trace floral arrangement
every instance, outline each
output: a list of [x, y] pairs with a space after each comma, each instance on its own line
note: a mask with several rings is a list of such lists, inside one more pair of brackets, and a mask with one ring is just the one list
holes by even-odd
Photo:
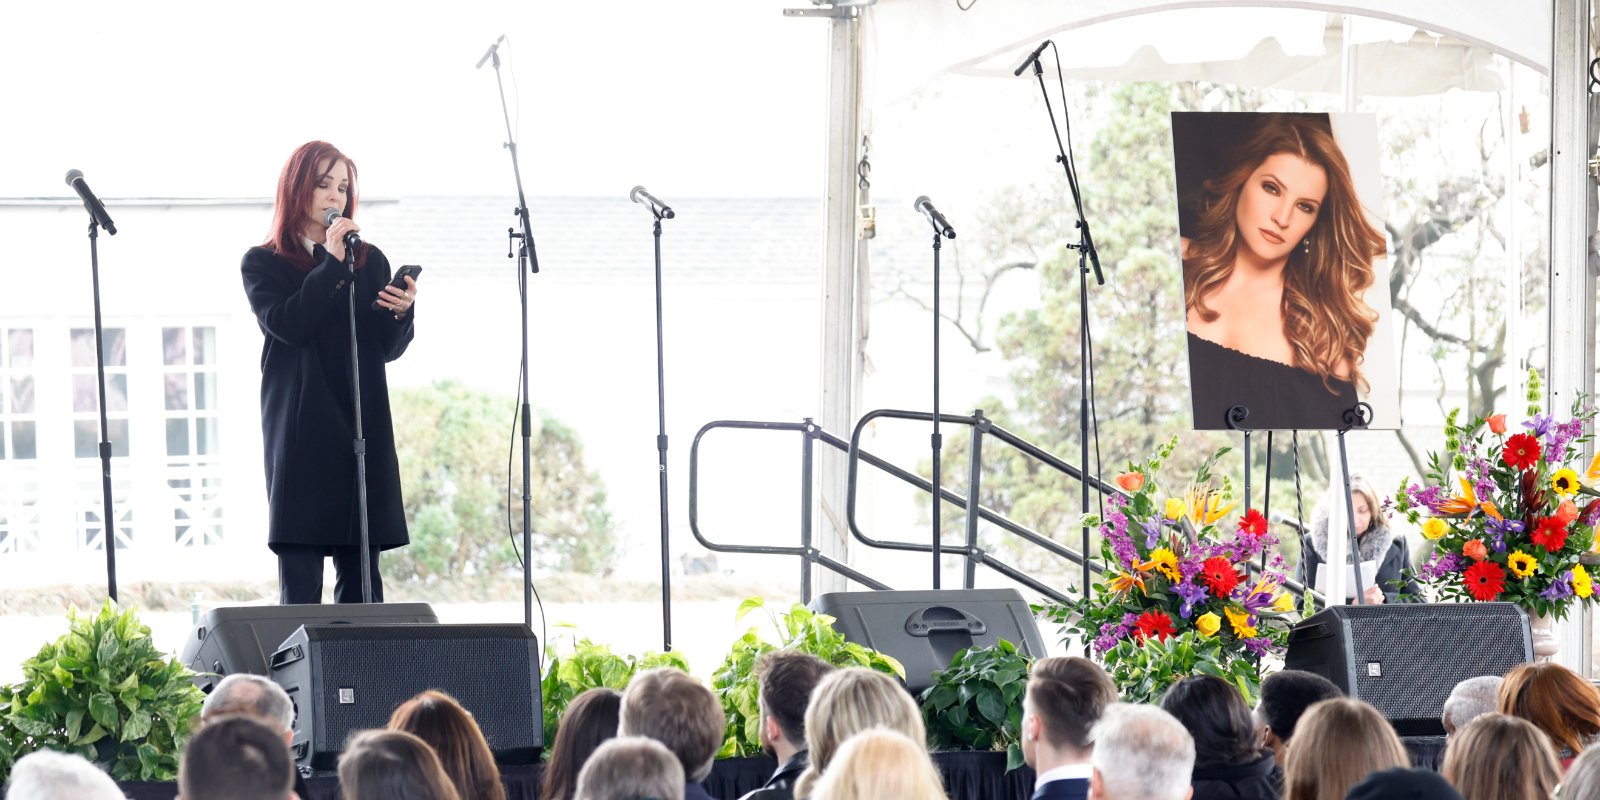
[[1260, 579], [1250, 581], [1248, 565], [1278, 542], [1260, 511], [1248, 510], [1230, 526], [1222, 524], [1235, 506], [1227, 481], [1216, 488], [1210, 470], [1229, 449], [1221, 449], [1202, 464], [1194, 480], [1180, 496], [1163, 492], [1156, 475], [1177, 446], [1176, 436], [1143, 465], [1132, 465], [1116, 481], [1130, 495], [1107, 498], [1104, 520], [1091, 515], [1083, 523], [1100, 527], [1107, 581], [1093, 585], [1094, 593], [1073, 604], [1041, 609], [1062, 625], [1063, 634], [1076, 632], [1117, 683], [1125, 701], [1154, 703], [1171, 684], [1193, 674], [1215, 675], [1236, 684], [1253, 704], [1259, 688], [1261, 659], [1270, 653], [1283, 653], [1295, 604], [1293, 596], [1280, 592], [1286, 564], [1275, 554]]
[[[1600, 494], [1600, 456], [1580, 475], [1573, 467], [1583, 444], [1593, 438], [1584, 431], [1597, 413], [1581, 399], [1563, 422], [1530, 405], [1531, 418], [1513, 430], [1502, 413], [1474, 419], [1464, 426], [1458, 425], [1459, 409], [1446, 416], [1445, 454], [1430, 453], [1424, 486], [1403, 481], [1395, 503], [1432, 543], [1432, 551], [1415, 576], [1441, 599], [1513, 602], [1537, 616], [1563, 618], [1574, 602], [1595, 603], [1593, 579], [1580, 559], [1593, 545], [1596, 521], [1600, 519], [1600, 500], [1581, 497]], [[1530, 403], [1539, 389], [1535, 379], [1530, 385]]]

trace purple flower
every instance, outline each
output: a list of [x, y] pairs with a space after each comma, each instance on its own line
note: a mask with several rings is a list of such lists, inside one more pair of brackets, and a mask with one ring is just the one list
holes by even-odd
[[[1248, 590], [1248, 594], [1243, 597], [1242, 602], [1243, 607], [1252, 614], [1252, 623], [1254, 619], [1254, 615], [1271, 607], [1274, 601], [1272, 587], [1265, 584], [1258, 584], [1255, 588]], [[1237, 594], [1242, 594], [1247, 590], [1241, 589]]]
[[1472, 562], [1464, 557], [1454, 553], [1443, 553], [1433, 556], [1419, 568], [1419, 574], [1424, 580], [1431, 581], [1459, 571]]
[[1491, 517], [1485, 519], [1485, 529], [1491, 537], [1494, 550], [1498, 553], [1506, 553], [1505, 535], [1512, 533], [1519, 533], [1525, 530], [1525, 525], [1521, 520], [1509, 519], [1496, 519]]
[[1600, 521], [1600, 504], [1592, 504], [1593, 507], [1584, 515], [1582, 524], [1593, 527]]
[[1444, 491], [1442, 487], [1432, 486], [1424, 488], [1413, 485], [1406, 489], [1407, 498], [1411, 506], [1426, 506], [1430, 511], [1438, 512], [1444, 499]]
[[1146, 550], [1155, 548], [1159, 541], [1162, 530], [1162, 523], [1158, 520], [1150, 520], [1143, 523], [1142, 527], [1146, 535], [1145, 544]]
[[1544, 438], [1549, 431], [1553, 419], [1548, 415], [1540, 413], [1535, 415], [1533, 419], [1524, 422], [1523, 426], [1531, 431], [1536, 438]]
[[1548, 462], [1559, 463], [1564, 460], [1567, 448], [1571, 442], [1582, 434], [1582, 420], [1570, 420], [1554, 427], [1550, 434], [1545, 447], [1545, 457]]
[[1569, 570], [1562, 573], [1550, 587], [1539, 593], [1542, 598], [1552, 601], [1559, 601], [1573, 596], [1574, 592], [1572, 585], [1573, 572]]
[[1272, 643], [1270, 639], [1265, 637], [1255, 637], [1243, 640], [1244, 644], [1251, 654], [1259, 658], [1265, 657], [1268, 653]]
[[1196, 584], [1186, 579], [1172, 589], [1184, 600], [1180, 613], [1181, 618], [1187, 619], [1191, 617], [1194, 606], [1206, 600], [1208, 596], [1207, 590], [1202, 586]]

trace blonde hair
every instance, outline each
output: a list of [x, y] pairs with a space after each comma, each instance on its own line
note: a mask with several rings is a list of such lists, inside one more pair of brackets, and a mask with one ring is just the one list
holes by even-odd
[[901, 733], [882, 728], [873, 728], [851, 736], [839, 749], [828, 772], [818, 781], [812, 796], [818, 800], [879, 800], [884, 797], [899, 800], [946, 800], [941, 778], [924, 746]]
[[[1219, 316], [1205, 302], [1231, 275], [1240, 243], [1236, 218], [1239, 195], [1254, 171], [1269, 157], [1286, 152], [1324, 168], [1328, 190], [1308, 237], [1308, 248], [1293, 247], [1283, 271], [1283, 331], [1294, 352], [1294, 366], [1319, 376], [1330, 393], [1337, 394], [1332, 379], [1348, 380], [1364, 393], [1369, 388], [1359, 369], [1379, 315], [1362, 298], [1375, 281], [1374, 260], [1386, 252], [1385, 238], [1366, 218], [1346, 160], [1334, 136], [1327, 114], [1273, 114], [1263, 114], [1252, 135], [1236, 151], [1234, 164], [1226, 173], [1204, 182], [1205, 197], [1183, 266], [1186, 306], [1208, 323]], [[1347, 364], [1350, 375], [1340, 376]]]
[[899, 732], [926, 749], [926, 733], [919, 709], [909, 693], [895, 678], [866, 668], [847, 668], [830, 674], [815, 689], [805, 715], [805, 723], [809, 748], [809, 764], [796, 783], [794, 793], [796, 798], [809, 798], [834, 756], [852, 735], [872, 728], [879, 727]]
[[1561, 781], [1561, 766], [1549, 737], [1528, 721], [1497, 713], [1481, 715], [1460, 730], [1448, 746], [1441, 771], [1444, 778], [1457, 788], [1466, 800], [1500, 800], [1504, 798], [1548, 798]]
[[1310, 707], [1297, 724], [1285, 757], [1283, 800], [1343, 800], [1351, 788], [1372, 773], [1389, 768], [1410, 766], [1410, 759], [1403, 745], [1387, 721], [1371, 706], [1359, 700], [1338, 698], [1321, 701]]

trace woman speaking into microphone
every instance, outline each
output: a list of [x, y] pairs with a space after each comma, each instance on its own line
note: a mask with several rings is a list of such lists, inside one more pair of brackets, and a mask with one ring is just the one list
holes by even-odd
[[280, 173], [270, 238], [245, 254], [242, 263], [244, 289], [264, 336], [262, 357], [261, 408], [269, 518], [268, 544], [278, 560], [282, 604], [321, 603], [325, 558], [332, 557], [336, 572], [335, 603], [362, 602], [360, 536], [348, 292], [353, 291], [365, 462], [372, 600], [383, 600], [377, 553], [408, 543], [386, 379], [386, 364], [400, 357], [414, 337], [416, 282], [408, 274], [402, 287], [390, 286], [391, 266], [380, 249], [349, 236], [361, 229], [355, 222], [358, 198], [356, 165], [331, 144], [315, 140], [296, 149]]

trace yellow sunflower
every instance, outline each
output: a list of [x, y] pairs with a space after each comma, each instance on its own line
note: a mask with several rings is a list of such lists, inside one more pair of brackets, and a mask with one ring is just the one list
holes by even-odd
[[1563, 497], [1570, 497], [1579, 489], [1579, 480], [1575, 471], [1569, 468], [1562, 468], [1554, 473], [1551, 479], [1551, 487], [1555, 492]]
[[1517, 578], [1525, 578], [1537, 571], [1537, 559], [1519, 549], [1513, 552], [1508, 558], [1508, 566]]
[[1583, 565], [1579, 564], [1574, 566], [1572, 570], [1573, 577], [1572, 584], [1575, 594], [1580, 598], [1589, 598], [1593, 592], [1593, 584], [1592, 579]]
[[1180, 580], [1181, 576], [1178, 569], [1178, 559], [1174, 552], [1166, 548], [1158, 548], [1151, 552], [1149, 563], [1153, 565], [1154, 569], [1175, 583]]
[[1244, 611], [1236, 612], [1232, 606], [1227, 606], [1224, 611], [1236, 636], [1240, 638], [1249, 638], [1257, 636], [1257, 631], [1255, 627], [1249, 624], [1250, 614]]

